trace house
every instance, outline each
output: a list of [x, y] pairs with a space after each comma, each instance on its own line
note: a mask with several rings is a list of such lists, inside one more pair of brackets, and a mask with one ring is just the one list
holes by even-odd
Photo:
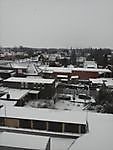
[[84, 64], [84, 68], [97, 68], [97, 63], [94, 61], [85, 61]]
[[25, 98], [25, 96], [27, 96], [29, 92], [29, 90], [27, 90], [23, 89], [25, 90], [21, 89], [23, 90], [19, 89], [7, 88], [8, 89], [4, 90], [4, 95], [0, 97], [1, 100], [7, 100], [11, 101], [9, 100], [15, 101], [19, 101]]
[[15, 74], [14, 70], [2, 69], [0, 69], [0, 77], [4, 79], [6, 79], [14, 75]]
[[49, 67], [45, 66], [47, 67], [38, 67], [42, 70], [42, 74], [48, 71], [51, 71], [51, 77], [52, 75], [54, 79], [55, 77], [56, 79], [57, 75], [66, 75], [71, 78], [71, 76], [78, 76], [80, 80], [81, 79], [84, 80], [88, 80], [90, 78], [99, 78], [97, 77], [101, 76], [105, 77], [106, 75], [109, 76], [111, 75], [111, 71], [109, 69], [105, 69], [91, 68], [70, 68], [66, 67], [68, 68], [62, 67]]
[[112, 89], [113, 89], [113, 78], [99, 78], [95, 79], [89, 79], [90, 83], [90, 88], [94, 88], [92, 89], [100, 87], [103, 85], [103, 82], [107, 88]]
[[[14, 101], [17, 103], [14, 105], [23, 106], [26, 100], [28, 100], [29, 94], [30, 91], [25, 89], [20, 89], [6, 88], [8, 89], [4, 90], [4, 93], [0, 98], [3, 102], [4, 101], [5, 104], [5, 101], [9, 101], [10, 104], [10, 100], [11, 102]], [[29, 99], [30, 101], [30, 98]]]
[[51, 99], [55, 92], [55, 79], [46, 79], [38, 77], [34, 77], [33, 76], [24, 78], [20, 77], [22, 78], [18, 77], [12, 77], [5, 80], [3, 82], [4, 87], [12, 88], [23, 89], [31, 90], [40, 91], [39, 96], [39, 98], [44, 99]]
[[79, 76], [80, 79], [84, 80], [88, 80], [90, 78], [99, 78], [97, 77], [102, 76], [105, 77], [108, 73], [110, 77], [111, 73], [112, 72], [108, 69], [100, 69], [96, 68], [98, 69], [92, 68], [73, 68], [72, 73], [72, 75], [76, 75]]
[[57, 75], [57, 80], [64, 83], [68, 83], [68, 76], [66, 75]]
[[3, 106], [0, 110], [0, 126], [12, 128], [16, 129], [14, 128], [24, 131], [25, 128], [27, 132], [27, 128], [30, 133], [34, 132], [46, 135], [70, 137], [77, 138], [83, 134], [84, 134], [87, 132], [86, 127], [87, 127], [86, 120], [86, 113], [85, 113], [81, 111], [64, 111], [58, 110], [60, 111], [45, 109], [28, 108], [22, 107], [7, 107], [6, 113], [4, 112], [4, 108]]

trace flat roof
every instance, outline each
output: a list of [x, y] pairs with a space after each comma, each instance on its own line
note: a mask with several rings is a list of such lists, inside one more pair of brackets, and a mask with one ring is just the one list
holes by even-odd
[[96, 113], [94, 113], [88, 112], [88, 118], [89, 128], [89, 132], [86, 134], [85, 134], [76, 140], [76, 142], [71, 146], [70, 150], [77, 150], [75, 149], [80, 150], [113, 150], [113, 114]]
[[30, 90], [29, 93], [32, 94], [39, 94], [40, 91], [34, 90]]
[[113, 78], [104, 78], [101, 80], [105, 81], [104, 80], [106, 81], [105, 84], [108, 88], [109, 87], [113, 88]]
[[7, 100], [7, 94], [10, 94], [10, 96], [9, 100], [12, 100], [10, 99], [15, 100], [19, 100], [23, 98], [24, 96], [28, 94], [29, 90], [22, 89], [18, 89], [8, 88], [3, 92], [5, 92], [7, 93], [0, 97], [0, 98], [4, 100]]
[[92, 83], [101, 84], [103, 84], [105, 81], [105, 85], [108, 87], [113, 87], [113, 78], [99, 78], [95, 79], [89, 79]]
[[39, 68], [44, 72], [44, 71], [48, 72], [46, 71], [51, 71], [51, 74], [53, 72], [57, 72], [70, 73], [72, 72], [72, 69], [71, 68], [57, 67], [50, 67], [46, 66], [48, 67], [44, 66], [40, 66]]
[[55, 80], [56, 79], [51, 79], [37, 78], [39, 77], [35, 78], [31, 78], [33, 77], [27, 78], [15, 77], [11, 77], [3, 81], [12, 82], [20, 82], [33, 83], [37, 83], [48, 84], [52, 84]]
[[18, 64], [11, 64], [13, 68], [18, 69], [27, 69], [27, 66], [23, 66]]
[[50, 67], [46, 66], [48, 67], [44, 66], [43, 66], [39, 67], [39, 68], [44, 71], [44, 70], [48, 71], [46, 70], [50, 70], [54, 72], [60, 72], [67, 73], [71, 73], [73, 71], [82, 71], [93, 72], [97, 72], [101, 73], [108, 72], [110, 73], [111, 71], [109, 69], [105, 69], [91, 68], [72, 68], [66, 67], [68, 68], [62, 67]]
[[4, 92], [7, 88], [7, 87], [0, 86], [0, 92]]
[[78, 76], [71, 76], [71, 79], [78, 79], [80, 77]]
[[103, 80], [101, 78], [91, 79], [93, 78], [89, 79], [89, 81], [90, 81], [94, 84], [103, 84]]
[[13, 106], [18, 102], [16, 101], [10, 101], [4, 100], [0, 100], [0, 105], [2, 105], [6, 107], [7, 105], [7, 107], [12, 106]]
[[3, 132], [1, 132], [0, 135], [0, 146], [9, 147], [20, 148], [25, 149], [29, 149], [36, 150], [34, 149], [38, 150], [36, 149], [42, 150], [46, 150], [46, 148], [50, 138], [45, 136], [32, 135], [19, 133]]
[[64, 78], [62, 79], [60, 80], [62, 81], [68, 81], [68, 79]]
[[66, 75], [57, 75], [58, 78], [68, 78], [68, 76]]
[[15, 71], [13, 70], [9, 70], [3, 69], [5, 70], [1, 69], [0, 68], [0, 73], [11, 73]]
[[104, 69], [92, 68], [72, 68], [73, 71], [82, 71], [93, 72], [97, 72], [102, 73], [106, 72], [110, 73], [111, 71], [108, 69]]
[[4, 108], [2, 108], [0, 109], [1, 113], [0, 112], [1, 117], [17, 118], [26, 119], [36, 120], [49, 121], [60, 122], [73, 123], [82, 124], [86, 124], [86, 113], [82, 111], [76, 111], [58, 110], [50, 109], [30, 108], [30, 109], [26, 107], [7, 107], [6, 115], [5, 117]]

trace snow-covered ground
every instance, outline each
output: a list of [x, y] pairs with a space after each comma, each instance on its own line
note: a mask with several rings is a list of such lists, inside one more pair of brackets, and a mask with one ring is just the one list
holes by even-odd
[[51, 150], [69, 150], [69, 148], [75, 140], [75, 139], [61, 138], [51, 138]]
[[60, 100], [58, 101], [54, 104], [52, 100], [49, 101], [45, 100], [38, 100], [36, 101], [30, 101], [27, 103], [26, 104], [24, 107], [28, 107], [39, 108], [44, 108], [44, 107], [52, 109], [65, 110], [76, 110], [74, 111], [79, 110], [81, 111], [84, 106], [84, 104], [77, 103], [69, 101], [64, 100]]
[[75, 149], [80, 150], [113, 150], [113, 115], [111, 114], [92, 113], [89, 112], [88, 114], [89, 126], [89, 133], [76, 140], [76, 141], [72, 146], [70, 149], [71, 150], [77, 150]]
[[73, 102], [62, 100], [58, 101], [55, 105], [56, 110], [57, 109], [66, 110], [82, 110], [82, 109], [84, 105], [82, 104], [78, 104]]

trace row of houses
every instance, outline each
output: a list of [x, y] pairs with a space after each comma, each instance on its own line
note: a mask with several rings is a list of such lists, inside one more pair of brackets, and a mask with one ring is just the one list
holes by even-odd
[[78, 76], [80, 80], [81, 79], [86, 80], [90, 78], [99, 78], [101, 76], [106, 77], [110, 77], [111, 75], [111, 71], [109, 69], [105, 69], [89, 68], [70, 68], [58, 67], [54, 67], [43, 66], [39, 67], [42, 72], [41, 72], [43, 76], [44, 78], [45, 76], [45, 78], [49, 76], [52, 77], [56, 78], [58, 74], [59, 75], [67, 75], [69, 79], [70, 78], [73, 76]]
[[52, 97], [53, 95], [54, 97], [55, 91], [55, 79], [45, 79], [38, 77], [24, 77], [26, 78], [22, 77], [24, 78], [18, 77], [11, 77], [9, 78], [5, 80], [4, 79], [3, 86], [5, 87], [19, 89], [23, 89], [30, 90], [30, 93], [33, 94], [37, 94], [37, 91], [39, 91], [39, 93], [38, 98], [45, 99], [51, 99]]

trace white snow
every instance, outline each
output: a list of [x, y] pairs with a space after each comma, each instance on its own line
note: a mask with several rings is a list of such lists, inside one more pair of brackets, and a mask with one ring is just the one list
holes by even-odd
[[61, 138], [51, 138], [51, 150], [68, 150], [68, 149], [73, 142], [74, 140], [75, 142], [75, 139]]
[[49, 137], [42, 136], [32, 135], [25, 134], [15, 133], [4, 132], [0, 134], [0, 146], [14, 147], [18, 148], [22, 148], [22, 149], [26, 148], [31, 149], [36, 149], [36, 150], [38, 149], [45, 150], [48, 142], [49, 141]]
[[111, 114], [89, 113], [88, 112], [89, 128], [89, 133], [77, 139], [77, 140], [72, 146], [70, 149], [71, 150], [76, 150], [74, 149], [81, 150], [113, 150], [113, 115]]
[[[42, 120], [49, 121], [47, 120], [51, 121], [71, 123], [86, 124], [86, 113], [82, 111], [70, 111], [58, 110], [48, 109], [44, 109], [30, 108], [29, 110], [29, 107], [7, 107], [6, 117], [7, 115], [7, 117], [16, 118], [28, 119], [37, 120]], [[1, 111], [0, 115], [1, 117], [5, 117], [4, 111], [2, 108]]]
[[8, 88], [3, 92], [6, 92], [6, 94], [0, 97], [2, 99], [7, 100], [7, 94], [10, 94], [10, 96], [9, 100], [12, 100], [10, 99], [15, 100], [19, 100], [24, 97], [24, 96], [28, 94], [29, 90], [22, 90], [24, 89], [20, 90], [22, 89], [16, 89]]
[[56, 109], [63, 110], [68, 110], [81, 111], [84, 105], [82, 104], [77, 104], [77, 103], [64, 100], [59, 100], [61, 101], [56, 102], [55, 107]]
[[65, 73], [71, 73], [73, 71], [83, 71], [94, 72], [98, 72], [102, 73], [107, 72], [112, 72], [108, 69], [104, 69], [92, 68], [71, 68], [57, 67], [52, 67], [44, 66], [40, 66], [39, 68], [44, 71], [44, 70], [48, 71], [46, 70], [50, 70], [54, 72], [65, 72], [63, 73], [67, 72]]
[[29, 78], [31, 79], [27, 78], [13, 77], [11, 77], [3, 81], [12, 82], [20, 82], [33, 83], [40, 83], [44, 84], [44, 83], [48, 84], [52, 84], [55, 80], [56, 79], [49, 79], [37, 78], [39, 77], [35, 78], [34, 77], [32, 78], [33, 77]]
[[17, 102], [18, 101], [10, 101], [4, 100], [0, 100], [0, 105], [4, 105], [6, 107], [14, 106]]
[[57, 78], [68, 78], [68, 76], [66, 75], [57, 75]]
[[113, 88], [113, 78], [99, 78], [95, 79], [88, 79], [94, 84], [103, 84], [103, 81], [108, 88]]

